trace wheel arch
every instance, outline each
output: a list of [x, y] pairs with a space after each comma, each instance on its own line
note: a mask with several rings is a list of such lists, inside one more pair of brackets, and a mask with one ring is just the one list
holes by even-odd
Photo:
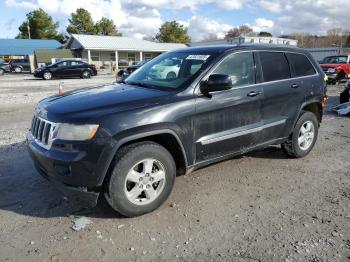
[[160, 130], [140, 133], [120, 139], [117, 143], [113, 148], [109, 161], [107, 163], [105, 171], [101, 177], [100, 184], [103, 185], [108, 178], [111, 173], [113, 167], [113, 163], [115, 156], [120, 149], [128, 145], [133, 144], [138, 142], [149, 141], [157, 143], [161, 145], [167, 149], [173, 157], [176, 164], [177, 175], [182, 175], [186, 173], [188, 164], [186, 152], [184, 147], [179, 137], [176, 132], [170, 129], [164, 129]]
[[301, 112], [303, 111], [307, 111], [311, 112], [315, 114], [317, 118], [319, 123], [323, 122], [322, 121], [323, 115], [323, 110], [322, 103], [318, 101], [316, 102], [317, 101], [306, 104], [302, 107]]
[[307, 111], [311, 112], [315, 114], [319, 124], [322, 122], [323, 114], [323, 108], [322, 103], [318, 100], [312, 100], [307, 103], [303, 103], [298, 112], [296, 115], [296, 116], [291, 127], [291, 128], [290, 132], [288, 136], [292, 135], [293, 131], [294, 128], [297, 122], [303, 111]]

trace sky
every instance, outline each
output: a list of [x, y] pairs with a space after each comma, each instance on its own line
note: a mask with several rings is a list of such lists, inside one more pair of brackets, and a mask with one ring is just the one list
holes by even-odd
[[87, 9], [92, 15], [94, 21], [98, 21], [103, 16], [113, 19], [119, 30], [126, 36], [141, 38], [145, 36], [154, 36], [163, 22], [176, 20], [188, 28], [188, 32], [193, 41], [200, 41], [211, 36], [222, 38], [229, 29], [244, 24], [252, 27], [256, 32], [269, 31], [275, 36], [299, 32], [323, 35], [331, 28], [340, 27], [350, 31], [350, 21], [349, 17], [350, 7], [350, 0], [337, 0], [336, 2], [328, 0], [222, 0], [218, 1], [212, 0], [0, 0], [0, 38], [14, 38], [18, 33], [18, 27], [25, 19], [27, 13], [37, 8], [41, 8], [52, 16], [54, 20], [60, 23], [59, 31], [63, 32], [68, 23], [69, 15], [80, 7]]

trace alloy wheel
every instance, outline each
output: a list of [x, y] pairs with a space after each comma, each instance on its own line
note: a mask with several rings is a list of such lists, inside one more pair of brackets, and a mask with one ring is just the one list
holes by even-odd
[[315, 135], [315, 131], [314, 124], [310, 121], [306, 121], [301, 127], [299, 132], [298, 141], [299, 148], [305, 151], [309, 149], [313, 142]]
[[166, 171], [163, 164], [159, 161], [151, 158], [147, 158], [139, 162], [132, 167], [129, 171], [126, 177], [124, 189], [127, 199], [131, 202], [136, 205], [144, 205], [152, 203], [160, 195], [164, 188], [166, 180], [165, 175]]

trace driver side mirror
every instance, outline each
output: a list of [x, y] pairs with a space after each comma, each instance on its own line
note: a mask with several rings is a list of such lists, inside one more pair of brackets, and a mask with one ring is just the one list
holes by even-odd
[[231, 89], [233, 85], [232, 82], [231, 78], [227, 75], [221, 74], [212, 74], [214, 75], [210, 75], [207, 81], [203, 82], [200, 87], [200, 89], [201, 93], [206, 95], [210, 93], [211, 92], [222, 91]]

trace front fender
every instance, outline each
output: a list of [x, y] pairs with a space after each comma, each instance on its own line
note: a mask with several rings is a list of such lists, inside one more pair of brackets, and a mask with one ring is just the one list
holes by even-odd
[[178, 132], [182, 130], [173, 125], [169, 124], [165, 124], [161, 129], [158, 125], [134, 128], [130, 130], [126, 130], [117, 135], [112, 138], [106, 149], [102, 153], [101, 159], [105, 159], [102, 170], [100, 170], [101, 173], [98, 186], [101, 186], [106, 176], [110, 166], [118, 150], [124, 145], [130, 142], [156, 135], [165, 134], [169, 134], [175, 137], [177, 141], [181, 148], [185, 161], [186, 166], [188, 166], [188, 158], [190, 149], [186, 149], [181, 139], [181, 134]]

